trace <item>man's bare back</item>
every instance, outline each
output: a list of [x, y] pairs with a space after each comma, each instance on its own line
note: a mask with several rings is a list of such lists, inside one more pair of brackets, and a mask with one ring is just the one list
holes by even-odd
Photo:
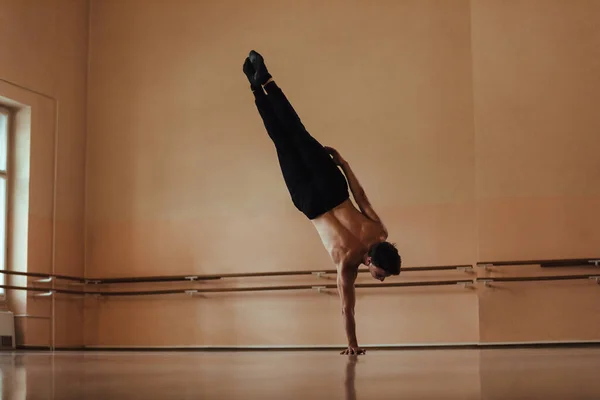
[[328, 252], [334, 264], [340, 266], [345, 264], [354, 265], [358, 268], [361, 263], [365, 262], [365, 255], [374, 244], [385, 240], [387, 236], [381, 223], [373, 221], [357, 210], [352, 201], [349, 199], [340, 205], [312, 221], [320, 237], [325, 248]]

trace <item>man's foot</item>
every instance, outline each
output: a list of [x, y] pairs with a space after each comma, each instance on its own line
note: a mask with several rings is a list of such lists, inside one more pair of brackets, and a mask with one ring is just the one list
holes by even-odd
[[256, 82], [254, 78], [255, 71], [253, 66], [249, 58], [247, 57], [244, 63], [243, 67], [243, 71], [247, 77], [250, 83], [250, 87], [252, 91], [255, 91], [261, 89], [261, 85]]
[[268, 71], [265, 64], [264, 59], [258, 52], [252, 50], [249, 55], [249, 59], [255, 71], [254, 76], [254, 81], [259, 84], [264, 86], [272, 77]]

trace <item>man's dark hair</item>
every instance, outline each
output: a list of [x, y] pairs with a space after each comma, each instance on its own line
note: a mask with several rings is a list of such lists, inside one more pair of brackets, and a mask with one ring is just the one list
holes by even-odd
[[369, 254], [372, 264], [384, 270], [392, 275], [400, 275], [401, 257], [397, 249], [394, 244], [385, 241], [376, 244], [369, 249]]

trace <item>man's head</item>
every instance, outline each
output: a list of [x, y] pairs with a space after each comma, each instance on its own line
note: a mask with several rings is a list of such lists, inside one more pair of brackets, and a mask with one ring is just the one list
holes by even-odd
[[366, 255], [364, 264], [368, 266], [372, 276], [376, 279], [382, 281], [387, 277], [391, 275], [399, 275], [401, 266], [401, 258], [394, 244], [384, 241], [376, 244], [371, 247]]

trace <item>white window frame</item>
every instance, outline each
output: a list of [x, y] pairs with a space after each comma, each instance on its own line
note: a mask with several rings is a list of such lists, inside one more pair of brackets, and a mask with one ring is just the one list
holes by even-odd
[[[0, 245], [4, 246], [4, 269], [9, 270], [8, 262], [9, 258], [8, 256], [10, 239], [9, 241], [9, 214], [11, 197], [10, 190], [11, 186], [10, 181], [11, 153], [11, 148], [12, 142], [11, 138], [12, 128], [11, 124], [12, 122], [12, 113], [10, 109], [1, 105], [0, 106], [0, 114], [4, 115], [7, 119], [6, 146], [6, 170], [0, 170], [0, 177], [4, 178], [6, 182], [5, 202], [4, 217], [5, 224], [4, 229], [5, 229], [4, 242]], [[4, 302], [6, 299], [6, 291], [4, 288], [0, 288], [0, 301]], [[7, 283], [7, 274], [0, 274], [1, 276], [0, 280], [1, 284], [6, 285]]]

